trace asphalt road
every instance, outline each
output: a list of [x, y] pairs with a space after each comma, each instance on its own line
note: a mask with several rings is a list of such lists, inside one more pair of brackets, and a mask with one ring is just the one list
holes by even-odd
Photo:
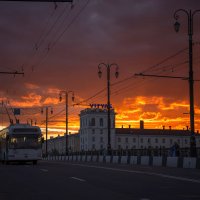
[[158, 168], [135, 166], [86, 163], [72, 163], [60, 161], [41, 161], [38, 165], [34, 166], [30, 164], [16, 164], [4, 165], [0, 164], [0, 200], [82, 200], [102, 200], [106, 199], [121, 200], [185, 200], [200, 200], [200, 170], [186, 169]]

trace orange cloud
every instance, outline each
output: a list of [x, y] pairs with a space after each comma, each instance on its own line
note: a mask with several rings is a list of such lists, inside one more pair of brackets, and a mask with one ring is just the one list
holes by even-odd
[[30, 83], [25, 83], [25, 87], [28, 89], [32, 90], [40, 88], [38, 85]]
[[44, 100], [43, 104], [45, 105], [49, 105], [54, 104], [54, 105], [59, 103], [59, 99], [54, 97], [48, 97]]
[[[184, 113], [188, 113], [189, 105], [187, 101], [182, 101], [178, 100], [178, 101], [171, 98], [165, 98], [161, 96], [138, 96], [140, 97], [125, 98], [120, 106], [116, 106], [117, 115], [116, 116], [116, 126], [119, 127], [122, 125], [126, 126], [131, 125], [134, 127], [139, 127], [139, 120], [144, 120], [146, 128], [162, 128], [162, 126], [172, 126], [172, 128], [182, 129], [190, 125], [189, 114], [184, 116]], [[200, 113], [200, 109], [195, 105], [195, 114], [196, 112], [195, 120], [195, 124], [196, 130], [200, 129], [200, 121], [198, 115]]]
[[57, 94], [58, 95], [61, 90], [57, 88], [48, 88], [47, 91], [48, 94]]
[[34, 93], [29, 93], [28, 95], [24, 96], [21, 97], [22, 100], [20, 101], [12, 100], [11, 102], [13, 107], [30, 107], [37, 106], [41, 106], [41, 102], [42, 98], [41, 96]]

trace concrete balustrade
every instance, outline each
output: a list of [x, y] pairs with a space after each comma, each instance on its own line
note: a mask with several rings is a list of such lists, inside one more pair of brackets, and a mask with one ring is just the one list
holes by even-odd
[[137, 165], [138, 163], [138, 156], [131, 156], [130, 159], [130, 164]]
[[86, 160], [86, 155], [82, 155], [82, 162], [85, 162]]
[[77, 161], [77, 156], [75, 155], [72, 156], [72, 161]]
[[94, 155], [73, 155], [75, 156], [69, 155], [71, 156], [49, 156], [44, 158], [44, 160], [55, 161], [63, 161], [68, 162], [66, 161], [81, 162], [96, 162], [103, 163], [103, 162], [107, 163], [120, 164], [141, 165], [151, 166], [162, 167], [164, 166], [169, 167], [173, 167], [178, 168], [176, 167], [185, 168], [192, 168], [190, 169], [200, 168], [200, 160], [199, 158], [185, 157], [167, 157], [155, 156], [151, 157], [147, 156], [129, 156], [131, 157], [125, 156], [120, 156], [122, 157], [116, 156], [108, 156], [98, 155], [100, 156]]
[[119, 163], [119, 156], [113, 156], [112, 164], [113, 163]]
[[167, 157], [167, 162], [166, 166], [169, 167], [178, 167], [178, 157]]
[[128, 160], [128, 156], [121, 156], [121, 162], [119, 163], [123, 164], [127, 164]]
[[87, 162], [91, 162], [91, 155], [87, 155]]
[[99, 156], [99, 162], [103, 163], [104, 159], [104, 156]]
[[106, 156], [105, 161], [107, 162], [105, 163], [110, 163], [111, 161], [111, 156]]
[[93, 155], [92, 158], [91, 162], [92, 161], [93, 162], [97, 162], [97, 158], [99, 158], [95, 155]]
[[148, 161], [150, 161], [149, 156], [141, 156], [141, 165], [149, 165], [150, 162]]
[[184, 157], [183, 160], [183, 168], [194, 168], [192, 169], [196, 168], [196, 158], [186, 157]]
[[163, 166], [162, 160], [163, 162], [163, 157], [159, 156], [155, 156], [153, 157], [153, 161], [152, 165], [155, 166]]
[[77, 161], [80, 162], [82, 157], [80, 156], [82, 155], [78, 155], [77, 157]]
[[71, 161], [72, 161], [72, 157], [74, 156], [69, 156], [68, 160]]

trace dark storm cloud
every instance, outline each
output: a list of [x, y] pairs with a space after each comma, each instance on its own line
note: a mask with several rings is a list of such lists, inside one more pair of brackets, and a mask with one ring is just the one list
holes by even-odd
[[[86, 97], [104, 86], [103, 80], [98, 80], [97, 73], [97, 65], [101, 62], [117, 62], [120, 66], [120, 74], [122, 78], [141, 71], [166, 57], [187, 46], [186, 23], [186, 17], [181, 15], [182, 29], [178, 35], [174, 32], [173, 27], [174, 20], [173, 15], [174, 11], [179, 8], [192, 9], [200, 8], [200, 2], [197, 0], [178, 1], [152, 0], [140, 0], [136, 1], [130, 0], [96, 0], [90, 2], [85, 10], [59, 41], [54, 48], [50, 50], [49, 55], [43, 63], [35, 68], [33, 73], [31, 73], [31, 66], [24, 66], [26, 76], [22, 79], [18, 77], [14, 79], [7, 76], [1, 77], [1, 90], [5, 91], [6, 89], [18, 91], [16, 95], [20, 96], [30, 92], [24, 87], [24, 83], [29, 82], [33, 83], [45, 88], [52, 87], [63, 89], [71, 89], [79, 92], [80, 96]], [[0, 8], [0, 35], [1, 41], [0, 54], [2, 55], [1, 62], [1, 66], [7, 66], [19, 69], [24, 62], [33, 52], [34, 46], [44, 27], [46, 21], [54, 8], [54, 4], [30, 3], [1, 3]], [[163, 94], [165, 90], [170, 93], [162, 80], [161, 84], [153, 84], [154, 88], [154, 92]], [[152, 85], [148, 84], [143, 90], [146, 94], [150, 94], [149, 89]], [[48, 42], [41, 49], [41, 55], [45, 54]], [[63, 4], [59, 4], [57, 15], [62, 11]], [[194, 33], [199, 35], [200, 30], [196, 28]], [[86, 1], [81, 1], [82, 4]]]

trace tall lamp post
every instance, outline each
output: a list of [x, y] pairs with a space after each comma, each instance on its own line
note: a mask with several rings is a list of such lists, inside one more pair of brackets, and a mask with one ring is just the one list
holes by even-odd
[[175, 31], [178, 32], [180, 27], [180, 23], [178, 21], [179, 16], [178, 15], [179, 12], [185, 13], [187, 16], [188, 24], [188, 28], [189, 46], [189, 85], [190, 103], [190, 126], [191, 130], [190, 145], [190, 156], [195, 157], [196, 155], [196, 146], [195, 133], [194, 114], [194, 91], [193, 86], [194, 82], [193, 77], [193, 38], [192, 40], [193, 32], [193, 21], [194, 15], [198, 12], [200, 12], [200, 10], [196, 10], [192, 12], [190, 9], [189, 11], [182, 9], [177, 9], [174, 14], [174, 18], [176, 21], [174, 25]]
[[[51, 108], [51, 112], [50, 110], [51, 114], [53, 114], [53, 108], [51, 106], [47, 106], [45, 107], [44, 107], [46, 111], [45, 113], [46, 115], [46, 152], [45, 150], [46, 154], [47, 157], [48, 153], [48, 149], [47, 144], [48, 146], [47, 142], [48, 134], [48, 118], [49, 108]], [[44, 112], [42, 107], [41, 112], [42, 115]]]
[[111, 147], [111, 128], [110, 111], [111, 106], [110, 101], [110, 69], [111, 67], [115, 67], [116, 69], [115, 73], [115, 77], [118, 78], [119, 74], [118, 69], [119, 68], [117, 64], [114, 63], [110, 64], [100, 63], [98, 66], [98, 75], [100, 79], [102, 76], [102, 72], [101, 68], [104, 67], [106, 67], [107, 73], [107, 120], [108, 136], [108, 140], [107, 149], [108, 153], [110, 153]]
[[66, 111], [66, 142], [65, 140], [66, 144], [66, 155], [68, 155], [68, 97], [71, 92], [72, 94], [72, 100], [73, 102], [75, 98], [74, 96], [74, 92], [72, 91], [66, 91], [62, 90], [61, 92], [60, 90], [59, 96], [59, 100], [62, 101], [62, 95], [65, 95]]

